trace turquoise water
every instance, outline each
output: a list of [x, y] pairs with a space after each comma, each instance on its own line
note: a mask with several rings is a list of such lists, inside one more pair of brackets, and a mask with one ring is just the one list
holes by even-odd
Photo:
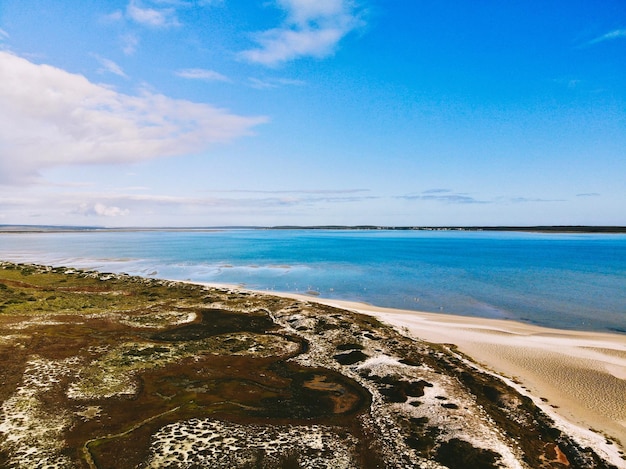
[[513, 319], [551, 327], [585, 330], [626, 332], [626, 235], [460, 232], [384, 231], [226, 230], [201, 232], [94, 232], [11, 234], [0, 234], [0, 259], [22, 262], [32, 262], [203, 282], [238, 284], [256, 290], [296, 292], [317, 292], [322, 297], [365, 302], [380, 306], [494, 318]]

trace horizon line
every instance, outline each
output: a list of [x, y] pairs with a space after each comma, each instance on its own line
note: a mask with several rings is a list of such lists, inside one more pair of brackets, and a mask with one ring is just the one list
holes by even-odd
[[110, 231], [126, 232], [135, 231], [206, 231], [236, 229], [263, 230], [348, 230], [431, 231], [521, 231], [526, 232], [530, 231], [553, 232], [606, 233], [626, 233], [626, 226], [620, 225], [374, 225], [367, 224], [361, 225], [288, 225], [265, 226], [259, 225], [229, 225], [207, 226], [133, 226], [123, 227], [88, 225], [58, 225], [0, 224], [0, 233], [51, 232], [71, 232], [78, 231], [87, 232]]

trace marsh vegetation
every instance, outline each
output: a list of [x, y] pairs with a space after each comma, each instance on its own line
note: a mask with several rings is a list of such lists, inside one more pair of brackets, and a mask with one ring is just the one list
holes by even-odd
[[0, 263], [0, 466], [12, 468], [39, 466], [65, 468], [205, 467], [220, 468], [379, 468], [412, 467], [485, 468], [508, 467], [541, 468], [611, 467], [590, 449], [580, 447], [533, 404], [493, 376], [476, 371], [451, 348], [410, 339], [368, 316], [309, 302], [228, 289], [62, 268]]

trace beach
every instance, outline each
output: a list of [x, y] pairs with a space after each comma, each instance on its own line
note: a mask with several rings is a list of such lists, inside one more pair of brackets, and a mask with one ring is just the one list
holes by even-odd
[[284, 294], [289, 297], [308, 300], [371, 315], [416, 339], [434, 343], [451, 344], [482, 368], [496, 373], [521, 392], [529, 396], [558, 423], [577, 435], [583, 442], [605, 437], [616, 442], [623, 450], [626, 445], [626, 335], [606, 333], [553, 329], [545, 328], [514, 321], [498, 320], [383, 308], [361, 303], [313, 298], [302, 295]]

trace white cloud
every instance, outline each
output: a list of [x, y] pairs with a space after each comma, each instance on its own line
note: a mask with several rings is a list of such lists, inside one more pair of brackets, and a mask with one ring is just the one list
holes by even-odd
[[509, 199], [509, 202], [514, 203], [531, 203], [536, 202], [540, 203], [553, 202], [565, 202], [565, 200], [561, 199], [544, 199], [540, 198], [524, 197], [515, 197]]
[[589, 45], [593, 45], [602, 42], [622, 38], [626, 38], [626, 29], [618, 29], [607, 33], [592, 40], [587, 43]]
[[218, 81], [229, 82], [230, 80], [225, 76], [219, 73], [212, 70], [194, 68], [190, 69], [183, 69], [174, 73], [180, 77], [190, 79], [195, 79], [209, 81]]
[[486, 204], [492, 202], [477, 199], [471, 196], [463, 194], [445, 194], [441, 195], [435, 194], [426, 194], [422, 195], [417, 195], [399, 196], [398, 198], [406, 200], [411, 200], [434, 201], [450, 204]]
[[503, 197], [503, 196], [492, 198], [486, 200], [478, 199], [466, 193], [456, 193], [448, 189], [430, 189], [417, 194], [413, 194], [395, 197], [397, 198], [412, 201], [433, 201], [448, 204], [507, 204], [514, 203], [514, 204], [527, 203], [565, 202], [561, 199], [551, 199], [520, 197]]
[[101, 67], [97, 72], [102, 73], [108, 72], [122, 77], [127, 78], [127, 76], [120, 66], [112, 60], [104, 58], [95, 54], [93, 55], [101, 65]]
[[320, 18], [327, 18], [339, 16], [345, 14], [346, 10], [350, 8], [350, 3], [343, 0], [277, 0], [277, 4], [285, 10], [286, 10], [291, 20], [297, 24], [306, 24]]
[[249, 86], [256, 89], [273, 89], [278, 88], [284, 86], [303, 86], [307, 83], [301, 80], [283, 79], [260, 79], [253, 77], [249, 77], [248, 82]]
[[81, 204], [75, 213], [87, 216], [115, 217], [122, 216], [127, 216], [131, 212], [127, 209], [122, 209], [116, 206], [108, 206], [101, 203], [96, 203], [92, 205], [85, 204]]
[[[19, 224], [84, 225], [86, 217], [108, 226], [192, 226], [254, 224], [294, 224], [293, 215], [303, 215], [315, 212], [328, 214], [332, 210], [348, 210], [345, 214], [354, 213], [351, 209], [340, 207], [355, 207], [354, 204], [365, 203], [369, 208], [374, 201], [386, 202], [379, 197], [373, 196], [363, 189], [330, 190], [325, 189], [315, 190], [232, 191], [228, 194], [137, 193], [133, 188], [109, 187], [92, 190], [65, 190], [54, 187], [38, 186], [18, 191], [13, 188], [0, 186], [0, 213], [6, 216], [6, 223]], [[309, 224], [327, 223], [324, 214], [321, 220]], [[172, 190], [172, 187], [161, 187], [156, 190]]]
[[138, 1], [134, 0], [131, 0], [127, 6], [126, 11], [127, 17], [140, 24], [152, 27], [158, 27], [179, 26], [180, 24], [175, 14], [175, 10], [171, 8], [157, 9], [155, 8], [141, 7]]
[[0, 28], [0, 40], [4, 39], [5, 38], [9, 38], [9, 34], [4, 30]]
[[280, 27], [257, 33], [254, 38], [259, 47], [240, 52], [240, 57], [248, 61], [271, 66], [306, 56], [322, 58], [333, 54], [340, 40], [351, 31], [363, 24], [352, 2], [348, 0], [277, 0], [277, 5], [287, 13], [287, 21]]
[[92, 83], [84, 77], [47, 65], [38, 65], [4, 51], [0, 51], [0, 183], [17, 183], [36, 180], [41, 169], [64, 165], [127, 163], [167, 156], [175, 156], [204, 151], [210, 144], [228, 141], [251, 133], [253, 127], [268, 120], [264, 117], [244, 117], [204, 104], [172, 99], [162, 95], [146, 92], [138, 96], [124, 95], [104, 86]]
[[249, 77], [248, 82], [250, 87], [261, 90], [264, 89], [274, 89], [279, 87], [280, 86], [276, 83], [272, 81], [257, 79], [259, 78]]
[[158, 4], [169, 5], [177, 7], [185, 8], [198, 7], [196, 6], [202, 7], [211, 6], [215, 4], [222, 3], [224, 0], [152, 0], [153, 3]]
[[136, 51], [139, 44], [139, 40], [137, 36], [133, 34], [126, 34], [120, 37], [122, 44], [122, 50], [124, 54], [128, 56], [133, 55]]
[[487, 204], [493, 202], [478, 199], [466, 193], [456, 193], [449, 189], [441, 188], [432, 188], [424, 191], [418, 194], [411, 194], [402, 196], [398, 196], [395, 198], [403, 199], [409, 201], [434, 201], [449, 204]]
[[123, 12], [119, 10], [117, 10], [113, 12], [102, 17], [103, 22], [117, 22], [122, 20], [123, 18]]
[[[192, 196], [184, 196], [161, 194], [140, 194], [110, 190], [106, 192], [91, 192], [57, 194], [48, 196], [55, 206], [67, 206], [76, 207], [76, 199], [80, 198], [79, 208], [74, 213], [86, 214], [84, 213], [99, 214], [123, 212], [128, 209], [120, 209], [119, 207], [133, 208], [134, 212], [141, 212], [158, 207], [172, 206], [174, 211], [193, 207], [220, 208], [250, 207], [265, 208], [284, 205], [287, 203], [295, 205], [306, 205], [331, 202], [335, 203], [350, 202], [357, 200], [370, 200], [378, 197], [363, 194], [364, 190], [330, 191], [241, 191], [242, 194], [251, 194], [246, 197], [236, 195], [232, 197]], [[27, 200], [13, 199], [13, 205], [18, 206], [28, 205]], [[37, 205], [37, 196], [30, 201], [31, 206]], [[226, 191], [236, 194], [238, 191]], [[5, 204], [4, 199], [0, 204]]]
[[[153, 194], [82, 194], [81, 197], [87, 197], [91, 200], [103, 201], [110, 205], [132, 207], [138, 212], [143, 212], [160, 207], [171, 206], [176, 211], [194, 208], [199, 209], [203, 208], [208, 210], [217, 209], [241, 209], [246, 208], [265, 209], [287, 205], [300, 206], [309, 206], [314, 204], [335, 203], [345, 203], [364, 200], [369, 200], [377, 198], [373, 196], [358, 195], [350, 191], [345, 192], [337, 191], [265, 191], [255, 193], [273, 195], [260, 197], [256, 196], [246, 197], [194, 197]], [[80, 207], [91, 207], [97, 205], [92, 203]]]
[[[129, 0], [124, 10], [116, 10], [109, 14], [104, 16], [103, 21], [112, 23], [123, 22], [133, 22], [150, 28], [159, 29], [182, 26], [176, 13], [178, 9], [202, 8], [223, 1], [221, 0]], [[139, 39], [137, 35], [132, 33], [127, 33], [120, 37], [123, 52], [127, 55], [133, 55], [136, 51], [139, 44]]]
[[449, 193], [453, 192], [450, 189], [436, 188], [432, 189], [431, 189], [423, 191], [422, 194], [434, 194]]
[[324, 195], [351, 194], [369, 192], [371, 191], [368, 189], [342, 189], [336, 190], [330, 189], [316, 189], [276, 190], [256, 190], [234, 189], [236, 190], [216, 191], [213, 192], [241, 193], [264, 194], [311, 194]]
[[333, 54], [334, 48], [345, 32], [339, 29], [328, 28], [324, 29], [311, 28], [301, 29], [283, 29], [279, 28], [264, 32], [257, 36], [256, 40], [261, 47], [243, 52], [241, 56], [250, 61], [266, 65], [274, 65], [304, 56], [310, 56], [320, 58]]

